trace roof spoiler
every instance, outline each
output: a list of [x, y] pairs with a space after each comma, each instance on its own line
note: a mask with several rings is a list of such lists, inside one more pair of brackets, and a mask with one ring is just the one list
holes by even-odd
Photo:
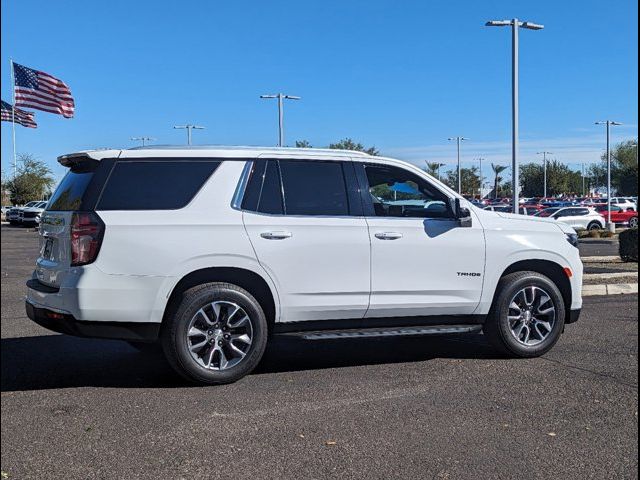
[[75, 154], [70, 154], [59, 156], [57, 159], [62, 166], [70, 168], [74, 166], [78, 165], [87, 161], [96, 161], [90, 157], [87, 153], [73, 153]]

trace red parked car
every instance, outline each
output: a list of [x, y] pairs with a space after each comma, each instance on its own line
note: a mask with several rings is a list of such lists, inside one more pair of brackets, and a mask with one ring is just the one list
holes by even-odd
[[[632, 228], [638, 227], [638, 212], [634, 211], [625, 211], [619, 206], [611, 205], [611, 220], [616, 224], [627, 225]], [[607, 220], [607, 205], [599, 205], [594, 209], [602, 216]]]

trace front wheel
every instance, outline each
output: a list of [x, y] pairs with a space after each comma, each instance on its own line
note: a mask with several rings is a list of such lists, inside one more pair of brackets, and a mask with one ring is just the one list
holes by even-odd
[[632, 228], [637, 228], [638, 226], [638, 217], [632, 217], [629, 221], [629, 227]]
[[536, 272], [517, 272], [506, 276], [500, 281], [495, 299], [484, 327], [484, 332], [491, 344], [505, 354], [517, 357], [536, 357], [544, 354], [550, 350], [558, 340], [564, 328], [566, 312], [562, 296], [556, 285], [547, 277]]
[[229, 383], [236, 381], [251, 372], [258, 364], [265, 350], [268, 333], [266, 318], [261, 306], [249, 292], [235, 285], [224, 283], [208, 283], [193, 288], [185, 292], [175, 312], [168, 317], [162, 331], [161, 338], [164, 351], [168, 361], [177, 372], [190, 381], [211, 385]]
[[588, 230], [591, 231], [600, 230], [603, 228], [602, 226], [599, 222], [595, 222], [595, 221], [588, 225]]

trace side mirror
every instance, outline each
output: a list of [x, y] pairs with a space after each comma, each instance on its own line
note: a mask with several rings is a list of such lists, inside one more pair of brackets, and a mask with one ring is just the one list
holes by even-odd
[[467, 228], [472, 227], [472, 218], [471, 213], [469, 209], [461, 206], [461, 202], [459, 198], [456, 198], [454, 202], [453, 208], [454, 212], [454, 217], [458, 222], [460, 227]]

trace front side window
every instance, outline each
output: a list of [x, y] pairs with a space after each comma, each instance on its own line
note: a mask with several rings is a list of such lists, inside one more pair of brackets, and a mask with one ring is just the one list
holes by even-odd
[[392, 166], [367, 164], [364, 167], [368, 184], [368, 194], [372, 203], [375, 216], [388, 217], [451, 218], [448, 197], [425, 180], [413, 173], [401, 168]]

